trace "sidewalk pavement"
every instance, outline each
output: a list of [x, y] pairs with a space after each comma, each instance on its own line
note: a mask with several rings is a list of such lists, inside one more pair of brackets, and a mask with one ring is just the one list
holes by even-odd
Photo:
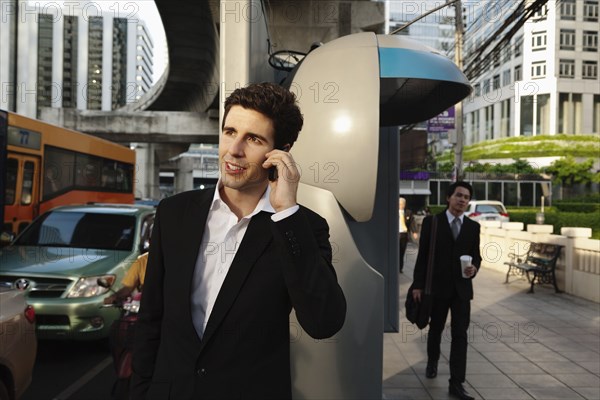
[[[513, 276], [510, 284], [504, 284], [505, 275], [495, 270], [481, 269], [474, 281], [474, 297], [472, 304], [467, 371], [465, 389], [477, 399], [600, 399], [600, 305], [595, 303], [562, 293], [556, 294], [550, 285], [536, 286], [534, 295], [527, 293], [529, 286], [526, 281]], [[449, 320], [442, 341], [442, 356], [440, 360], [438, 376], [433, 379], [425, 379], [427, 328], [421, 332], [404, 317], [404, 299], [411, 282], [416, 255], [416, 246], [409, 244], [404, 271], [400, 276], [400, 333], [385, 333], [384, 338], [383, 399], [447, 399], [449, 372], [448, 362], [450, 345]]]

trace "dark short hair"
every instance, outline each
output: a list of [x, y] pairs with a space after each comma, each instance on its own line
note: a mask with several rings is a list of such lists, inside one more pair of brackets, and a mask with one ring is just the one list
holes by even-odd
[[291, 147], [297, 139], [299, 133], [303, 125], [303, 117], [297, 104], [296, 97], [293, 93], [279, 85], [267, 82], [251, 84], [243, 88], [238, 88], [225, 100], [223, 122], [223, 127], [230, 108], [236, 105], [259, 112], [269, 118], [273, 123], [275, 134], [275, 148], [280, 148], [288, 143]]
[[468, 183], [463, 181], [459, 181], [452, 183], [448, 188], [446, 194], [446, 198], [447, 198], [453, 195], [457, 187], [461, 187], [465, 188], [469, 191], [470, 197], [471, 199], [473, 196], [473, 190], [472, 186]]

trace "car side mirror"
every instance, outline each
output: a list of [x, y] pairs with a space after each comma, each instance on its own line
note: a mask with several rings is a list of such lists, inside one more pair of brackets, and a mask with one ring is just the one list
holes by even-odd
[[5, 246], [11, 243], [15, 240], [16, 236], [13, 232], [3, 231], [0, 235], [0, 246]]

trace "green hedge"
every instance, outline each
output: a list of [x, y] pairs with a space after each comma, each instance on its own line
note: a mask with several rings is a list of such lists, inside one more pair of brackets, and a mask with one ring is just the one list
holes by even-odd
[[563, 201], [555, 201], [553, 204], [557, 209], [564, 212], [587, 213], [596, 213], [600, 212], [600, 203], [583, 203]]
[[600, 193], [590, 193], [585, 195], [574, 197], [569, 199], [561, 200], [561, 202], [582, 203], [600, 203]]
[[[567, 212], [559, 210], [557, 207], [549, 207], [545, 209], [545, 224], [554, 225], [554, 234], [560, 234], [561, 227], [587, 227], [592, 229], [592, 238], [600, 239], [600, 212]], [[535, 224], [535, 217], [539, 209], [535, 208], [508, 208], [508, 212], [510, 216], [510, 221], [515, 222], [522, 222], [525, 224]]]

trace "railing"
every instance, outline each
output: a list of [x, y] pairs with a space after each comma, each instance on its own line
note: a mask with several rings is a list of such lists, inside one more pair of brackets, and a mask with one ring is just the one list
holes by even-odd
[[589, 239], [592, 230], [588, 228], [571, 228], [563, 227], [560, 235], [553, 234], [553, 227], [549, 225], [539, 225], [529, 224], [525, 232], [523, 223], [511, 222], [502, 224], [496, 221], [481, 221], [481, 244], [482, 268], [491, 268], [506, 273], [506, 266], [503, 262], [508, 261], [508, 253], [514, 253], [521, 254], [526, 252], [530, 242], [540, 242], [557, 244], [564, 246], [556, 267], [557, 280], [559, 288], [567, 293], [600, 303], [600, 240]]

